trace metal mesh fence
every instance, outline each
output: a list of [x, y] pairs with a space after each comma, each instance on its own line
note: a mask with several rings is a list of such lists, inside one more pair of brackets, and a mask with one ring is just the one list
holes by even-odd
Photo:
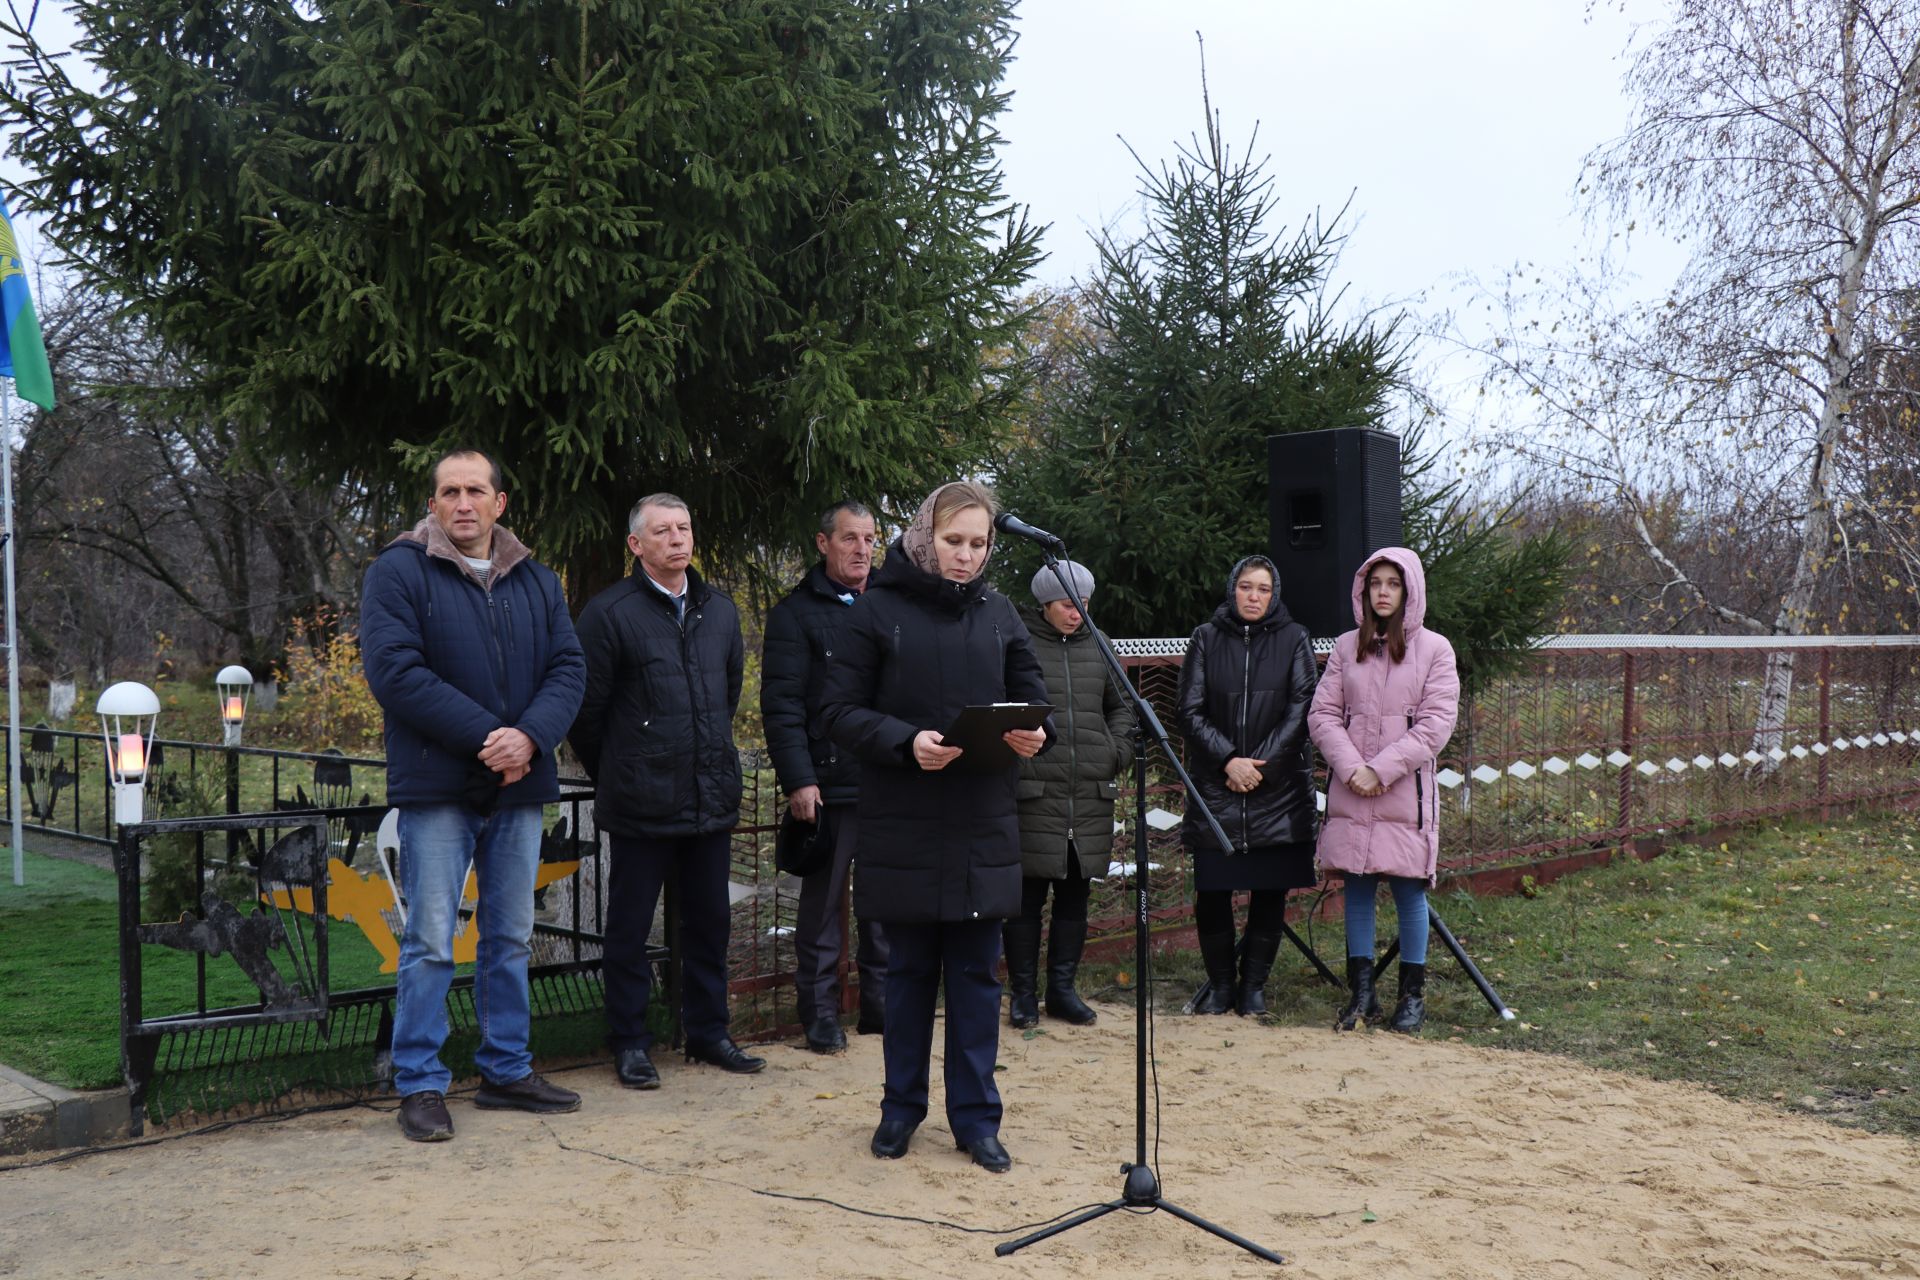
[[[1920, 794], [1920, 646], [1903, 638], [1811, 644], [1610, 637], [1553, 641], [1464, 709], [1460, 726], [1439, 760], [1441, 875], [1456, 875], [1788, 814], [1824, 815], [1838, 807], [1909, 802]], [[253, 1101], [372, 1086], [382, 1077], [370, 1058], [391, 989], [357, 992], [327, 1023], [189, 1037], [163, 1047], [152, 1100], [156, 1114], [204, 1109], [219, 1098]], [[775, 869], [773, 846], [783, 800], [764, 752], [743, 752], [744, 796], [731, 850], [733, 897], [730, 961], [736, 1033], [749, 1038], [795, 1027], [793, 931], [800, 883]], [[603, 929], [605, 846], [588, 836], [578, 873], [543, 890], [535, 963], [572, 969], [536, 983], [536, 1046], [551, 1052], [591, 1053], [601, 1032], [597, 958]], [[1191, 868], [1174, 823], [1184, 801], [1164, 760], [1149, 763], [1150, 918], [1163, 931], [1190, 923]], [[1130, 932], [1132, 900], [1126, 876], [1133, 853], [1131, 778], [1123, 778], [1112, 874], [1095, 884], [1090, 909], [1094, 941]], [[1172, 730], [1183, 641], [1126, 641], [1119, 644], [1129, 676]], [[456, 1033], [449, 1062], [458, 1062], [471, 1019], [469, 995], [458, 991], [450, 1006]], [[571, 797], [549, 817], [577, 834], [588, 807]], [[658, 912], [655, 942], [672, 945], [672, 910]], [[853, 1008], [855, 972], [842, 956], [844, 1007]], [[356, 767], [355, 780], [379, 785], [376, 770]], [[662, 1031], [673, 1013], [663, 990]]]

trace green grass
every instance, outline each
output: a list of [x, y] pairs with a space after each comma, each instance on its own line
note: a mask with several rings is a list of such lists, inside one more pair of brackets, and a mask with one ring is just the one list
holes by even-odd
[[[11, 851], [0, 853], [7, 870], [0, 886], [0, 1062], [52, 1083], [81, 1090], [120, 1083], [116, 880], [99, 867], [27, 852], [24, 856], [25, 886], [11, 884]], [[195, 957], [169, 948], [148, 945], [143, 962], [144, 1004], [149, 1017], [185, 1011], [195, 1007]], [[379, 956], [354, 928], [333, 921], [328, 933], [334, 990], [391, 982], [377, 973]], [[258, 991], [226, 957], [207, 961], [209, 1007], [258, 1003]]]
[[[1433, 903], [1519, 1017], [1502, 1025], [1435, 938], [1430, 959], [1427, 1036], [1574, 1057], [1592, 1064], [1661, 1079], [1695, 1081], [1718, 1093], [1874, 1130], [1920, 1137], [1920, 856], [1920, 819], [1884, 814], [1822, 826], [1800, 822], [1756, 829], [1713, 849], [1683, 846], [1645, 863], [1629, 859], [1557, 881], [1526, 896], [1495, 898], [1442, 892]], [[1339, 997], [1285, 946], [1268, 987], [1270, 1020], [1290, 1025], [1329, 1026]], [[1161, 962], [1156, 1008], [1175, 1011], [1200, 980], [1197, 956], [1179, 953]], [[1100, 965], [1083, 985], [1105, 999], [1132, 999], [1112, 979], [1128, 965]], [[1314, 943], [1329, 964], [1343, 964], [1340, 924], [1318, 921]], [[1393, 936], [1392, 905], [1381, 895], [1380, 945]], [[1389, 973], [1382, 998], [1390, 1009], [1395, 986]]]

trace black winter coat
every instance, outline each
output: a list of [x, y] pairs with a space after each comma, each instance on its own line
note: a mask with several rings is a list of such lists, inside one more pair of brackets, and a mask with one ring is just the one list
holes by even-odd
[[923, 923], [1009, 918], [1020, 913], [1022, 895], [1020, 849], [1015, 793], [1019, 770], [1013, 766], [988, 774], [921, 770], [912, 754], [912, 741], [921, 730], [944, 731], [965, 706], [997, 702], [1044, 702], [1048, 693], [1025, 627], [1009, 602], [979, 579], [962, 585], [919, 570], [896, 542], [849, 614], [844, 656], [829, 667], [823, 711], [832, 740], [861, 760], [855, 904], [861, 919]]
[[[1250, 625], [1240, 620], [1230, 599], [1191, 636], [1179, 684], [1178, 715], [1187, 750], [1186, 765], [1196, 788], [1239, 852], [1315, 839], [1316, 816], [1305, 720], [1318, 676], [1307, 630], [1291, 619], [1277, 593], [1267, 616]], [[1236, 755], [1265, 760], [1262, 784], [1251, 793], [1237, 794], [1226, 787], [1225, 763]], [[1190, 805], [1182, 830], [1183, 844], [1198, 853], [1218, 850], [1211, 831]]]
[[1079, 877], [1105, 876], [1113, 843], [1113, 818], [1119, 778], [1132, 765], [1134, 712], [1122, 692], [1113, 685], [1108, 668], [1086, 624], [1070, 635], [1062, 635], [1038, 609], [1023, 606], [1020, 610], [1041, 665], [1060, 738], [1047, 754], [1022, 762], [1018, 794], [1024, 876], [1059, 881], [1067, 876], [1070, 847], [1076, 854]]
[[807, 786], [818, 786], [824, 804], [850, 804], [858, 798], [859, 762], [853, 754], [839, 747], [828, 735], [821, 707], [827, 671], [835, 657], [852, 608], [826, 573], [824, 564], [816, 564], [791, 592], [769, 610], [765, 625], [760, 705], [766, 742], [784, 796]]
[[738, 820], [743, 778], [731, 728], [743, 681], [744, 651], [738, 613], [733, 603], [689, 569], [684, 627], [671, 600], [651, 584], [638, 564], [628, 578], [593, 597], [580, 616], [578, 630], [587, 661], [586, 693], [569, 739], [596, 787], [595, 814], [598, 826], [617, 835], [665, 837], [705, 834], [732, 828]]

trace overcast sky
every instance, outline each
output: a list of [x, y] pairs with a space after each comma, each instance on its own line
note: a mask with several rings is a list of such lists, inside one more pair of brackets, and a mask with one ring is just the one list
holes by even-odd
[[[1660, 17], [1658, 0], [1635, 0], [1624, 17], [1617, 4], [1590, 15], [1579, 0], [1371, 0], [1342, 4], [1267, 0], [1025, 0], [1018, 13], [1011, 110], [1003, 118], [1007, 193], [1050, 227], [1043, 278], [1054, 285], [1087, 273], [1095, 260], [1088, 235], [1100, 226], [1139, 227], [1138, 169], [1121, 138], [1154, 164], [1203, 129], [1197, 32], [1204, 36], [1208, 85], [1228, 140], [1241, 152], [1258, 124], [1257, 154], [1270, 154], [1280, 213], [1295, 224], [1318, 208], [1331, 214], [1352, 196], [1349, 240], [1338, 276], [1358, 298], [1376, 304], [1411, 298], [1464, 272], [1491, 279], [1514, 261], [1568, 262], [1584, 238], [1576, 189], [1584, 155], [1624, 131], [1630, 109], [1620, 85], [1631, 22]], [[1636, 265], [1672, 274], [1674, 250], [1654, 245]]]

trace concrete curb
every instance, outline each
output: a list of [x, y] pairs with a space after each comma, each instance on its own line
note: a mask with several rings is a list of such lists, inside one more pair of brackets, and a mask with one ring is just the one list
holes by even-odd
[[78, 1092], [51, 1085], [0, 1064], [0, 1156], [95, 1145], [128, 1137], [130, 1129], [129, 1095], [125, 1087], [91, 1092]]

